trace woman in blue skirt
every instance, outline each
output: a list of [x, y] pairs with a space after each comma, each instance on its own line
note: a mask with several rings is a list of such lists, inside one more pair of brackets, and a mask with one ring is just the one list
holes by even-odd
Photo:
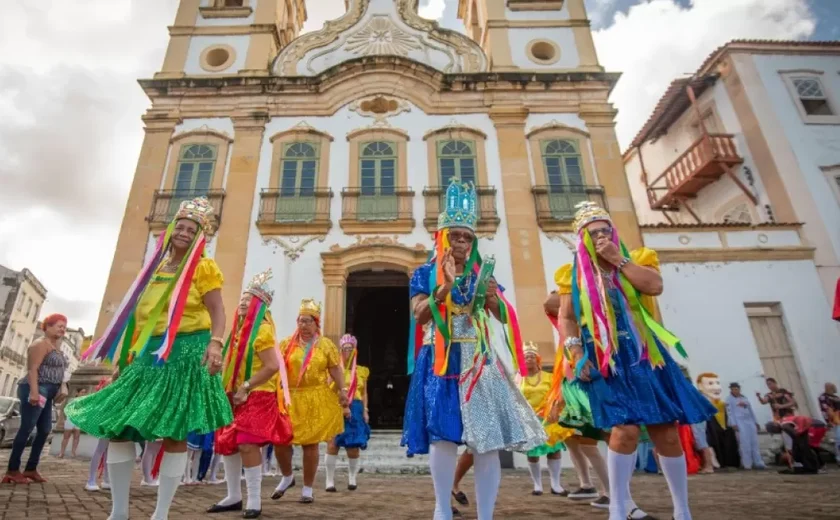
[[344, 369], [344, 377], [348, 390], [348, 396], [352, 396], [352, 400], [349, 406], [344, 409], [344, 432], [335, 437], [328, 445], [325, 456], [326, 476], [326, 492], [336, 492], [335, 481], [335, 471], [339, 449], [344, 448], [347, 454], [348, 462], [348, 488], [351, 492], [357, 489], [357, 477], [359, 469], [360, 450], [366, 450], [370, 436], [367, 383], [370, 373], [368, 368], [357, 364], [357, 340], [354, 336], [347, 334], [340, 339], [340, 352], [342, 365]]
[[[585, 202], [579, 205], [574, 224], [578, 239], [574, 264], [561, 267], [555, 276], [560, 290], [560, 326], [565, 334], [564, 349], [581, 389], [588, 398], [592, 424], [597, 429], [610, 431], [608, 461], [610, 496], [610, 520], [625, 520], [629, 486], [635, 465], [635, 455], [641, 426], [645, 426], [660, 458], [661, 467], [671, 492], [675, 520], [691, 520], [688, 504], [686, 464], [676, 424], [695, 424], [713, 416], [717, 411], [684, 376], [669, 352], [672, 348], [685, 355], [679, 340], [655, 320], [655, 297], [662, 293], [663, 283], [657, 255], [653, 250], [642, 248], [629, 252], [621, 241], [608, 213], [593, 203]], [[564, 395], [567, 407], [571, 405], [570, 396]]]

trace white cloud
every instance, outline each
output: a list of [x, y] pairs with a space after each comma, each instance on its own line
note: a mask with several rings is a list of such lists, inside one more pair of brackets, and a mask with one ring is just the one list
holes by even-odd
[[816, 24], [805, 0], [693, 0], [689, 7], [680, 7], [675, 0], [654, 0], [632, 7], [627, 14], [617, 14], [613, 25], [593, 33], [600, 62], [607, 70], [621, 72], [623, 76], [614, 91], [611, 99], [619, 111], [617, 130], [619, 141], [623, 148], [628, 145], [648, 116], [671, 80], [694, 72], [708, 55], [716, 48], [733, 39], [802, 39], [812, 35]]
[[421, 2], [418, 12], [422, 17], [435, 20], [439, 20], [443, 15], [446, 7], [445, 0], [426, 0], [426, 2]]

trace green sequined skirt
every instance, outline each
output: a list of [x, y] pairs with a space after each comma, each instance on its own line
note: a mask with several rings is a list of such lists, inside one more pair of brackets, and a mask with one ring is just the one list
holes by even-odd
[[233, 419], [230, 403], [223, 389], [220, 375], [211, 376], [201, 361], [211, 337], [209, 330], [177, 335], [168, 359], [164, 364], [156, 364], [153, 354], [164, 338], [154, 336], [144, 354], [122, 370], [117, 380], [94, 394], [73, 400], [66, 408], [66, 415], [80, 430], [96, 437], [139, 442], [161, 439], [185, 440], [189, 433], [207, 434], [231, 423]]
[[592, 415], [588, 396], [577, 381], [572, 381], [564, 380], [562, 384], [562, 393], [565, 405], [560, 415], [559, 422], [561, 426], [578, 429], [582, 437], [598, 440], [601, 440], [604, 434], [602, 430], [595, 428]]

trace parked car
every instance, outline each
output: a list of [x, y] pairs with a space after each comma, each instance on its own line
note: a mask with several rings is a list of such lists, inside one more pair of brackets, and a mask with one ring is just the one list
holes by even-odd
[[[20, 401], [16, 398], [4, 396], [0, 396], [0, 447], [10, 447], [20, 427]], [[57, 412], [54, 408], [52, 417], [54, 429], [57, 418]], [[33, 431], [28, 440], [27, 447], [34, 441], [35, 431]], [[51, 443], [52, 435], [52, 430], [47, 440], [47, 444]]]

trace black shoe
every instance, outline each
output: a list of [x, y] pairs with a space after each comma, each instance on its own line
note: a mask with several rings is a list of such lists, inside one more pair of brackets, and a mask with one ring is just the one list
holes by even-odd
[[543, 491], [535, 490], [533, 490], [531, 494], [534, 496], [539, 496], [543, 495]]
[[599, 497], [597, 490], [594, 488], [579, 488], [579, 489], [568, 494], [568, 498], [573, 500], [594, 499]]
[[242, 500], [233, 504], [227, 505], [220, 505], [216, 504], [210, 507], [206, 512], [211, 514], [214, 513], [219, 513], [237, 511], [241, 511], [243, 507]]
[[462, 514], [457, 508], [453, 507], [452, 508], [452, 514], [453, 518], [463, 518], [463, 516]]
[[302, 496], [299, 501], [300, 503], [305, 504], [309, 504], [314, 503], [314, 497], [308, 497]]
[[244, 511], [242, 517], [246, 519], [255, 519], [260, 517], [261, 515], [261, 510], [255, 510], [249, 509]]
[[606, 496], [602, 496], [590, 503], [591, 506], [600, 509], [608, 510], [610, 505], [610, 498]]
[[325, 492], [336, 493], [337, 491], [337, 489], [333, 486], [329, 487], [328, 486], [325, 490]]
[[640, 518], [641, 519], [634, 519], [633, 514], [638, 511], [642, 511], [638, 508], [635, 508], [629, 512], [627, 516], [627, 520], [658, 520], [657, 518], [645, 513], [645, 516]]
[[469, 505], [469, 501], [467, 496], [466, 495], [463, 491], [458, 491], [457, 493], [453, 491], [452, 494], [453, 498], [461, 505], [463, 506], [467, 506]]
[[564, 497], [568, 497], [570, 492], [564, 489], [562, 490], [564, 491], [558, 492], [553, 489], [551, 489], [551, 494], [554, 495]]
[[348, 490], [350, 491], [354, 491], [358, 489], [358, 485], [348, 485]]
[[294, 477], [290, 485], [284, 490], [280, 491], [276, 491], [271, 495], [271, 499], [273, 500], [277, 500], [283, 497], [285, 493], [285, 492], [294, 487], [295, 487], [296, 483], [294, 479]]

